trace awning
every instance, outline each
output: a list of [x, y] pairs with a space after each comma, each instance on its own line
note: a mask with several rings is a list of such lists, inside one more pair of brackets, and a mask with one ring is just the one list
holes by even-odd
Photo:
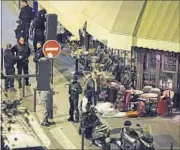
[[180, 19], [180, 15], [179, 17], [180, 11], [180, 2], [178, 1], [148, 1], [140, 23], [140, 26], [137, 33], [136, 37], [133, 42], [133, 46], [143, 47], [145, 48], [154, 49], [165, 50], [169, 51], [180, 52], [180, 45], [179, 47], [180, 41], [179, 37], [180, 27], [180, 23], [179, 25]]
[[47, 11], [49, 13], [54, 13], [58, 15], [58, 21], [66, 28], [77, 38], [79, 39], [79, 34], [78, 30], [82, 27], [85, 21], [82, 17], [81, 19], [79, 13], [80, 15], [81, 7], [82, 9], [85, 3], [86, 2], [80, 1], [38, 1], [42, 7], [44, 7]]
[[88, 7], [84, 8], [83, 14], [87, 20], [87, 30], [90, 34], [94, 36], [99, 40], [103, 41], [107, 40], [107, 46], [111, 48], [129, 50], [131, 50], [132, 40], [132, 35], [138, 18], [141, 10], [144, 3], [144, 1], [137, 1], [135, 4], [134, 1], [90, 1]]

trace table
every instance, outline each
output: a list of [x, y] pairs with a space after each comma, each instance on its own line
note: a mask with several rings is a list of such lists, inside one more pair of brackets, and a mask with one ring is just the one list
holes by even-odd
[[145, 94], [141, 94], [141, 98], [147, 99], [154, 98], [158, 98], [158, 94], [152, 93], [143, 93]]
[[135, 90], [131, 91], [134, 93], [131, 94], [138, 95], [142, 95], [143, 93], [143, 91], [139, 90]]

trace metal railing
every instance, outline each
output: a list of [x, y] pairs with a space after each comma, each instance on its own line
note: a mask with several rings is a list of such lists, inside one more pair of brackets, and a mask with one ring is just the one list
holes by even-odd
[[25, 78], [30, 77], [37, 77], [37, 74], [30, 74], [18, 75], [14, 74], [16, 75], [3, 75], [4, 79], [9, 78], [22, 79], [23, 79], [23, 83], [22, 88], [23, 94], [22, 92], [23, 95], [23, 99], [25, 96]]

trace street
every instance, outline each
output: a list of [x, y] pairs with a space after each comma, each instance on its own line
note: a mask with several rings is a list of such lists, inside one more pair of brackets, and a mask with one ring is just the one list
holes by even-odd
[[[70, 82], [72, 76], [71, 72], [74, 71], [74, 62], [70, 56], [60, 55], [54, 60], [54, 83], [53, 88], [56, 94], [53, 96], [54, 106], [54, 116], [53, 120], [56, 124], [52, 126], [48, 127], [42, 127], [44, 136], [42, 135], [44, 140], [43, 144], [47, 146], [48, 149], [81, 149], [81, 137], [78, 133], [79, 123], [72, 123], [67, 121], [69, 114], [69, 101], [68, 88], [67, 84]], [[131, 120], [134, 126], [138, 123], [142, 125], [147, 124], [151, 126], [152, 130], [152, 134], [154, 138], [154, 142], [156, 149], [169, 150], [173, 142], [173, 147], [179, 149], [180, 147], [180, 123], [179, 125], [180, 118], [180, 114], [177, 114], [177, 116], [163, 118], [161, 117], [152, 117], [130, 118], [101, 118], [104, 123], [109, 125], [111, 129], [111, 137], [118, 137], [121, 126], [122, 127], [125, 120]], [[12, 45], [16, 44], [16, 41], [13, 29], [14, 29], [14, 25], [18, 15], [18, 11], [17, 7], [13, 1], [2, 1], [2, 47], [5, 48], [7, 43], [11, 43]], [[30, 78], [31, 87], [26, 87], [25, 95], [22, 106], [27, 107], [31, 111], [33, 111], [33, 90], [36, 86], [36, 78]], [[32, 112], [32, 113], [36, 118], [39, 124], [44, 114], [43, 107], [40, 103], [40, 97], [37, 93], [37, 109], [36, 113]], [[18, 90], [16, 93], [7, 92], [7, 97], [3, 96], [6, 94], [2, 94], [2, 98], [18, 98], [22, 97], [22, 91], [18, 89], [16, 80], [15, 88]], [[31, 55], [29, 64], [30, 68], [30, 73], [35, 73], [35, 65], [33, 61], [33, 54]], [[91, 142], [85, 139], [85, 149], [99, 149], [94, 146], [89, 147]], [[82, 96], [79, 98], [82, 99]]]

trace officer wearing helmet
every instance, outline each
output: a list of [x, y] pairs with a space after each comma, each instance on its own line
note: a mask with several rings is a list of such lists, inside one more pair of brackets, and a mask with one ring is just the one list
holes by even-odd
[[[18, 42], [19, 43], [12, 47], [13, 51], [16, 53], [17, 59], [18, 57], [17, 64], [18, 74], [21, 75], [23, 71], [24, 74], [29, 74], [29, 68], [28, 63], [29, 65], [29, 61], [28, 59], [31, 53], [31, 51], [27, 44], [25, 42], [23, 37], [20, 37]], [[31, 85], [29, 83], [29, 78], [25, 78], [25, 85], [27, 86]], [[19, 79], [19, 88], [23, 87], [22, 86], [21, 79]]]
[[[14, 53], [11, 48], [12, 48], [11, 44], [9, 44], [8, 43], [7, 48], [4, 52], [4, 64], [6, 75], [13, 75], [15, 74], [15, 70], [14, 65], [16, 64], [17, 60], [17, 59]], [[9, 77], [5, 78], [5, 91], [7, 91], [9, 89], [13, 91], [16, 91], [14, 87], [14, 78], [7, 78]]]
[[70, 106], [69, 113], [70, 117], [69, 117], [68, 121], [78, 121], [76, 116], [75, 117], [74, 119], [74, 115], [76, 115], [79, 113], [78, 107], [79, 99], [79, 94], [83, 93], [82, 92], [82, 88], [79, 82], [78, 81], [76, 74], [75, 76], [74, 74], [73, 79], [69, 86], [69, 100]]

